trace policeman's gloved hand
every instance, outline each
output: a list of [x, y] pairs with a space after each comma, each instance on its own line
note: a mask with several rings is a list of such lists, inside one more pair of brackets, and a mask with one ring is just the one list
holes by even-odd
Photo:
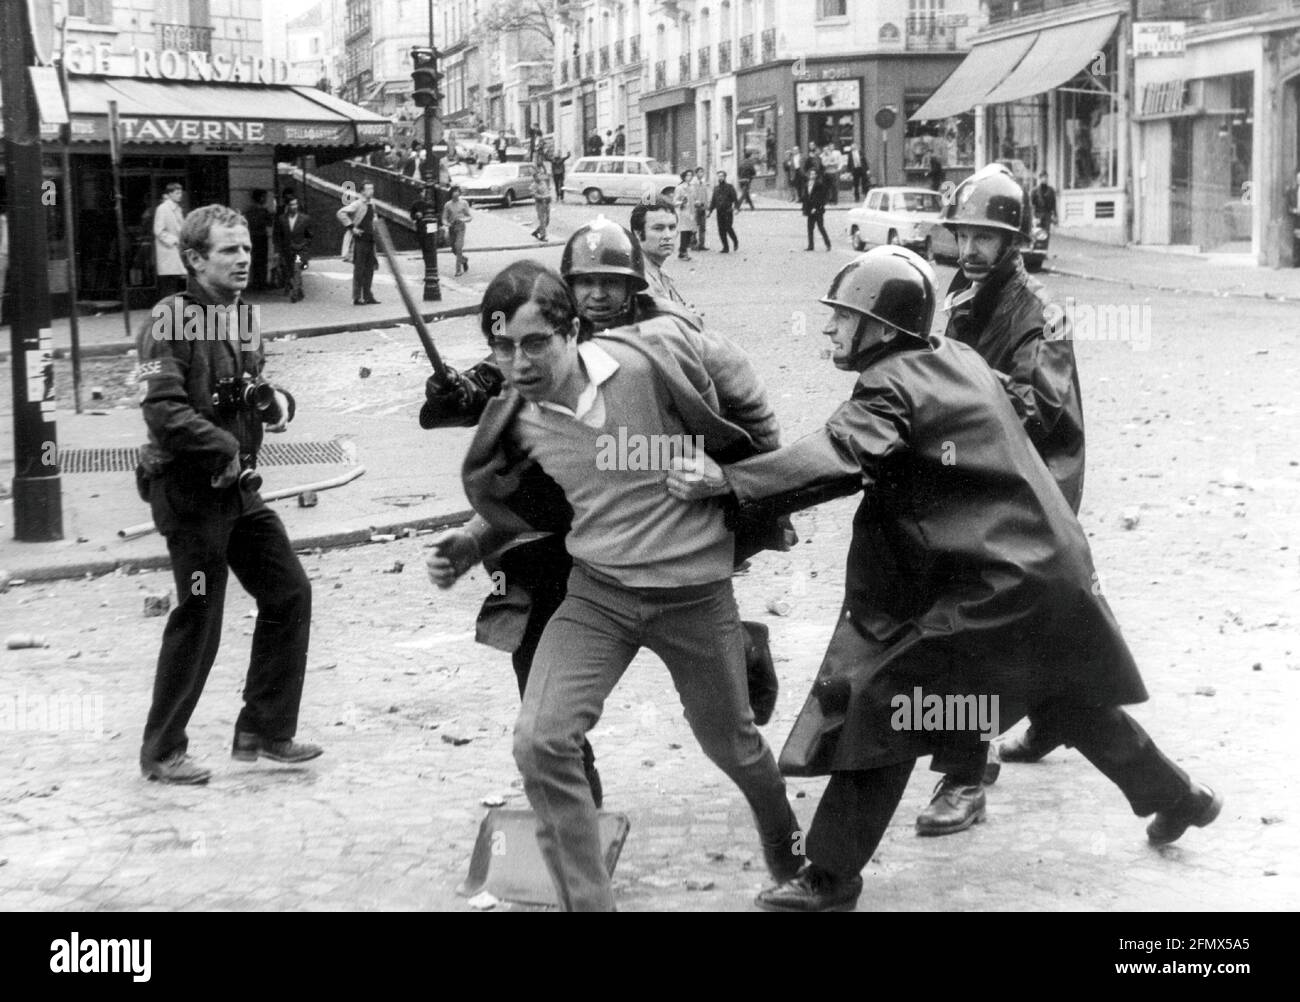
[[426, 381], [426, 398], [431, 401], [437, 401], [444, 404], [463, 405], [467, 402], [469, 388], [464, 377], [457, 370], [450, 366], [446, 366], [446, 375], [444, 379], [440, 379], [436, 373], [430, 375]]

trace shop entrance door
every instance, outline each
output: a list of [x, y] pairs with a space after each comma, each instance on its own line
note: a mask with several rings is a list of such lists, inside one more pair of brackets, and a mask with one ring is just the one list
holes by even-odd
[[1192, 162], [1192, 119], [1188, 117], [1172, 119], [1171, 134], [1170, 213], [1170, 243], [1176, 245], [1190, 244], [1192, 240], [1192, 213], [1191, 190]]

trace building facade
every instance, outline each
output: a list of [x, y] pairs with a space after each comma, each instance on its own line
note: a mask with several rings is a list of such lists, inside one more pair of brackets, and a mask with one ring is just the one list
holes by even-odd
[[[559, 148], [580, 151], [588, 137], [625, 125], [628, 152], [650, 154], [678, 171], [699, 166], [734, 173], [746, 159], [756, 168], [759, 190], [784, 184], [783, 162], [791, 146], [855, 144], [870, 165], [876, 182], [904, 183], [922, 179], [931, 155], [948, 154], [944, 170], [956, 178], [969, 171], [973, 157], [973, 136], [936, 136], [906, 122], [905, 108], [919, 105], [961, 60], [968, 37], [978, 28], [981, 7], [976, 0], [879, 0], [870, 4], [834, 0], [559, 0], [555, 74], [556, 130]], [[875, 124], [877, 112], [888, 109], [894, 120], [883, 129]]]

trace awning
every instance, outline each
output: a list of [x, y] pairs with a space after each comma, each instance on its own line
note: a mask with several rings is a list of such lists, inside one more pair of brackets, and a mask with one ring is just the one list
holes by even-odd
[[685, 104], [694, 104], [694, 88], [685, 87], [662, 91], [649, 95], [644, 95], [640, 98], [639, 105], [640, 110], [646, 113], [659, 111]]
[[981, 103], [990, 104], [1011, 102], [1046, 92], [1064, 84], [1096, 59], [1112, 36], [1118, 23], [1119, 14], [1110, 14], [1100, 17], [1044, 29], [1037, 33], [1033, 45], [1016, 67]]
[[386, 118], [311, 87], [196, 84], [123, 77], [72, 77], [68, 80], [73, 142], [105, 142], [109, 139], [108, 101], [116, 100], [124, 143], [232, 146], [347, 147], [377, 145], [389, 139], [391, 125]]
[[910, 119], [916, 121], [944, 119], [967, 111], [979, 104], [985, 103], [985, 96], [994, 89], [1013, 71], [1029, 49], [1037, 36], [1033, 34], [1026, 34], [975, 45], [963, 61], [924, 104]]

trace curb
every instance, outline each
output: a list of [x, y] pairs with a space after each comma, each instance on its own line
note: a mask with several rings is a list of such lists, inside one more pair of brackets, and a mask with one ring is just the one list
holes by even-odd
[[[364, 330], [384, 329], [411, 323], [411, 317], [407, 316], [369, 320], [357, 320], [311, 327], [283, 329], [264, 335], [263, 340], [267, 342], [291, 338], [300, 339]], [[136, 348], [134, 341], [117, 341], [84, 346], [80, 353], [82, 358], [121, 355]], [[422, 319], [427, 322], [473, 315], [480, 310], [481, 302], [470, 305], [454, 307], [423, 314]], [[70, 357], [71, 349], [61, 347], [54, 350], [53, 357], [60, 360]], [[0, 351], [0, 362], [6, 362], [9, 358], [8, 350]]]
[[1183, 287], [1151, 282], [1142, 282], [1131, 279], [1090, 274], [1054, 266], [1044, 263], [1042, 271], [1065, 277], [1122, 285], [1135, 289], [1148, 289], [1172, 293], [1194, 295], [1210, 298], [1238, 298], [1264, 300], [1275, 302], [1288, 302], [1294, 300], [1287, 296], [1268, 292], [1220, 291]]
[[[401, 537], [409, 528], [413, 533], [423, 530], [431, 531], [451, 526], [465, 524], [474, 513], [471, 509], [431, 516], [356, 530], [346, 530], [289, 540], [295, 551], [344, 548], [369, 543], [373, 534], [389, 534]], [[137, 571], [163, 569], [170, 566], [170, 557], [164, 553], [137, 558], [106, 558], [63, 565], [4, 568], [10, 578], [31, 583], [101, 576], [113, 573], [122, 568], [129, 568]]]

